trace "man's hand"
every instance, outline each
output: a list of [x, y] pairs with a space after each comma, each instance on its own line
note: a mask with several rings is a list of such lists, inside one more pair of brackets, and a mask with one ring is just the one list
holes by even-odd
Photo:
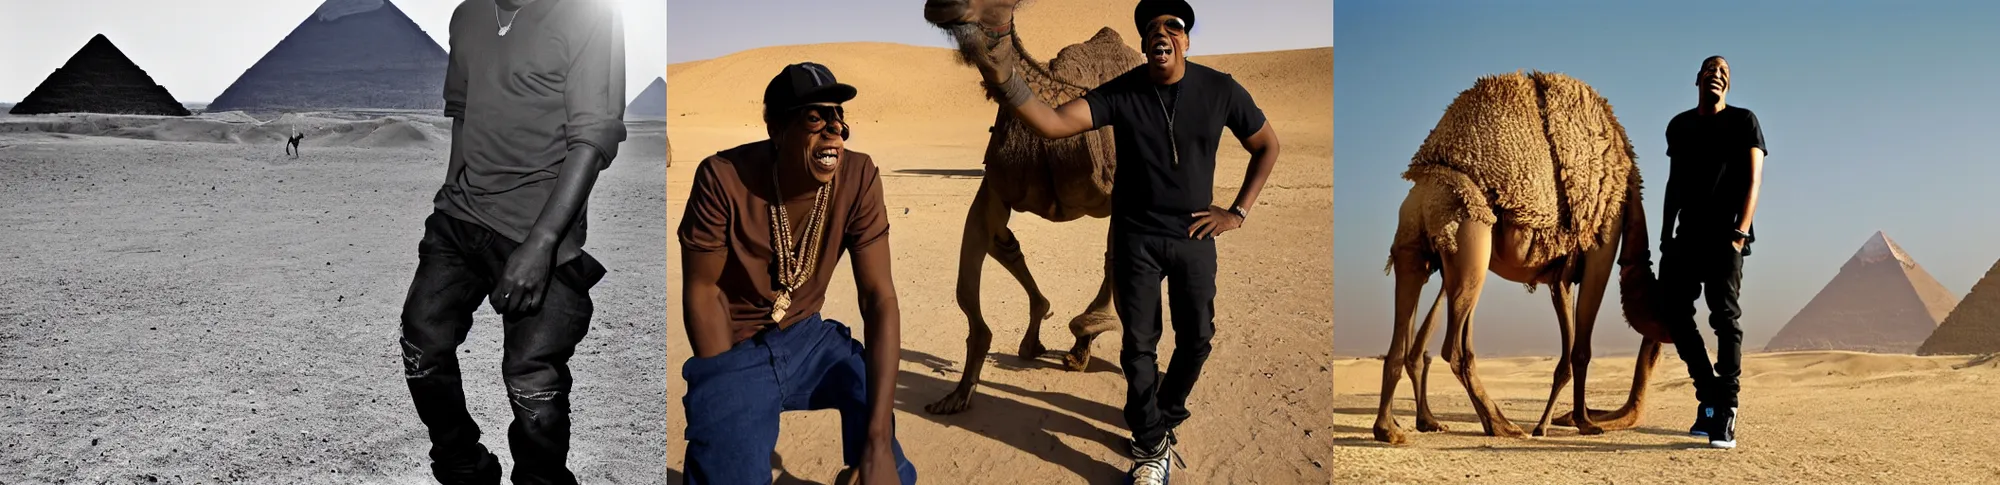
[[1745, 244], [1745, 240], [1741, 238], [1737, 238], [1731, 243], [1736, 252], [1741, 253]]
[[856, 474], [859, 483], [863, 485], [898, 485], [900, 481], [891, 443], [885, 440], [871, 440], [864, 446], [863, 455]]
[[[1019, 55], [1014, 50], [1011, 34], [1005, 38], [998, 39], [998, 44], [987, 51], [984, 59], [976, 59], [975, 65], [986, 81], [996, 84], [1006, 81], [1016, 74], [1015, 69]], [[981, 27], [983, 36], [985, 27]]]
[[1241, 217], [1223, 208], [1212, 205], [1208, 210], [1194, 213], [1196, 221], [1189, 229], [1189, 236], [1194, 239], [1202, 239], [1219, 235], [1225, 232], [1239, 228], [1244, 221]]
[[501, 280], [490, 297], [497, 312], [504, 314], [521, 313], [533, 313], [540, 307], [549, 279], [553, 252], [548, 243], [531, 242], [520, 245], [510, 255]]

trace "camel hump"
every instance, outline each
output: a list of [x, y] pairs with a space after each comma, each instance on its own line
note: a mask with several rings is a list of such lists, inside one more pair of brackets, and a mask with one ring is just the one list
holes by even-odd
[[1091, 38], [1085, 42], [1064, 47], [1050, 63], [1051, 72], [1059, 78], [1074, 84], [1093, 88], [1118, 76], [1141, 64], [1143, 60], [1137, 51], [1126, 45], [1119, 34], [1109, 27], [1103, 27]]

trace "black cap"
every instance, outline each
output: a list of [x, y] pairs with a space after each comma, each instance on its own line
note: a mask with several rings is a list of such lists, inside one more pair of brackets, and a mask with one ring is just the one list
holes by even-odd
[[1145, 31], [1152, 20], [1161, 15], [1171, 15], [1184, 21], [1190, 31], [1196, 22], [1192, 7], [1184, 0], [1141, 0], [1136, 7], [1134, 16], [1135, 25], [1142, 37], [1146, 35]]
[[787, 65], [770, 83], [763, 96], [763, 103], [768, 108], [788, 110], [815, 103], [843, 103], [856, 97], [857, 90], [849, 85], [838, 83], [833, 74], [825, 66], [811, 62]]

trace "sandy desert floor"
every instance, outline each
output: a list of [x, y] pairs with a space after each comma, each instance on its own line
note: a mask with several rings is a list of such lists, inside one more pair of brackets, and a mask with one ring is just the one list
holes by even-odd
[[[979, 96], [976, 70], [955, 64], [949, 50], [876, 43], [770, 47], [669, 67], [669, 122], [674, 151], [667, 184], [670, 231], [683, 215], [691, 177], [702, 157], [765, 137], [756, 102], [764, 85], [782, 65], [810, 59], [826, 65], [861, 93], [846, 109], [856, 132], [848, 148], [871, 154], [883, 169], [903, 327], [903, 355], [897, 393], [898, 436], [925, 483], [1119, 483], [1131, 462], [1125, 455], [1129, 433], [1121, 415], [1126, 384], [1117, 366], [1118, 338], [1099, 338], [1087, 372], [1061, 371], [1057, 352], [1029, 360], [1013, 355], [1028, 323], [1027, 293], [990, 257], [982, 274], [982, 305], [995, 341], [973, 409], [957, 415], [932, 415], [922, 408], [951, 391], [965, 367], [966, 320], [954, 300], [956, 263], [967, 210], [983, 175], [981, 159], [997, 106]], [[1217, 239], [1220, 260], [1214, 349], [1189, 406], [1195, 416], [1178, 431], [1188, 467], [1174, 472], [1185, 483], [1326, 483], [1330, 474], [1331, 291], [1332, 48], [1196, 57], [1196, 61], [1236, 75], [1279, 129], [1283, 154], [1246, 227]], [[1040, 334], [1049, 349], [1067, 349], [1074, 340], [1064, 324], [1085, 307], [1101, 280], [1107, 220], [1088, 219], [1058, 224], [1016, 212], [1010, 225], [1056, 314]], [[785, 414], [774, 474], [780, 483], [829, 483], [842, 468], [836, 411]], [[1131, 1], [1102, 5], [1047, 0], [1021, 12], [1018, 22], [1033, 51], [1052, 55], [1062, 43], [1034, 40], [1057, 38], [1080, 42], [1102, 25], [1120, 26], [1130, 40], [1129, 14]], [[668, 335], [669, 468], [683, 470], [685, 382], [676, 376], [689, 354], [684, 331]], [[1218, 154], [1216, 201], [1225, 205], [1234, 198], [1248, 162], [1248, 155], [1226, 136]], [[823, 314], [859, 326], [853, 283], [844, 260]], [[1170, 336], [1161, 342], [1162, 365], [1173, 348]], [[679, 274], [669, 265], [669, 287], [679, 288]], [[681, 314], [669, 314], [669, 329], [681, 329]], [[669, 259], [679, 261], [678, 244], [669, 244]], [[1104, 21], [1078, 21], [1076, 15], [1095, 15]]]
[[[1705, 439], [1687, 435], [1696, 406], [1685, 366], [1669, 347], [1655, 371], [1645, 416], [1637, 428], [1581, 437], [1574, 428], [1554, 428], [1549, 437], [1522, 439], [1484, 437], [1466, 392], [1441, 361], [1431, 367], [1429, 393], [1434, 413], [1450, 430], [1440, 433], [1414, 433], [1414, 406], [1407, 377], [1400, 383], [1393, 410], [1412, 441], [1396, 448], [1372, 440], [1371, 430], [1380, 396], [1381, 361], [1373, 358], [1335, 359], [1333, 483], [1351, 484], [1526, 483], [1571, 484], [1594, 483], [1992, 483], [2000, 480], [2000, 469], [1990, 452], [2000, 445], [2000, 406], [2000, 363], [1990, 358], [1894, 355], [1828, 351], [1749, 354], [1745, 358], [1738, 429], [1739, 449], [1709, 449]], [[1540, 416], [1551, 384], [1555, 358], [1527, 357], [1479, 360], [1479, 374], [1508, 417], [1527, 431]], [[1621, 405], [1630, 386], [1634, 359], [1630, 354], [1594, 358], [1589, 391], [1592, 408], [1607, 409]], [[1557, 412], [1570, 410], [1572, 391], [1564, 390]]]
[[[447, 146], [432, 120], [362, 124], [310, 117], [291, 120], [333, 131], [309, 138], [302, 157], [291, 158], [261, 130], [98, 116], [57, 131], [119, 135], [111, 137], [23, 130], [18, 117], [0, 125], [0, 227], [8, 228], [0, 256], [0, 408], [0, 483], [430, 483], [426, 436], [408, 399], [397, 344], [400, 306], [417, 262], [416, 246], [443, 173]], [[590, 332], [574, 359], [572, 467], [586, 483], [661, 483], [666, 389], [664, 272], [663, 123], [631, 124], [632, 137], [591, 194], [589, 251], [611, 270], [592, 292], [597, 308]], [[483, 306], [462, 352], [470, 410], [484, 429], [483, 441], [511, 468], [505, 429], [511, 417], [499, 373], [499, 318]], [[234, 135], [241, 143], [139, 140], [127, 137], [224, 141]]]

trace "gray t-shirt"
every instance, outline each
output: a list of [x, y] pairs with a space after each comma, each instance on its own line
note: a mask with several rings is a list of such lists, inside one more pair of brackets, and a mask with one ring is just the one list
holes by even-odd
[[[601, 155], [597, 169], [608, 168], [626, 134], [624, 123], [624, 37], [620, 15], [606, 0], [534, 0], [514, 14], [501, 13], [494, 0], [466, 0], [455, 9], [449, 26], [449, 64], [444, 91], [445, 115], [463, 122], [452, 141], [448, 178], [435, 198], [436, 209], [452, 217], [479, 224], [517, 242], [524, 241], [550, 197], [569, 148], [578, 144], [594, 145]], [[582, 254], [585, 214], [581, 208], [558, 244], [553, 264], [560, 265]], [[498, 35], [501, 20], [514, 16], [508, 35]]]

